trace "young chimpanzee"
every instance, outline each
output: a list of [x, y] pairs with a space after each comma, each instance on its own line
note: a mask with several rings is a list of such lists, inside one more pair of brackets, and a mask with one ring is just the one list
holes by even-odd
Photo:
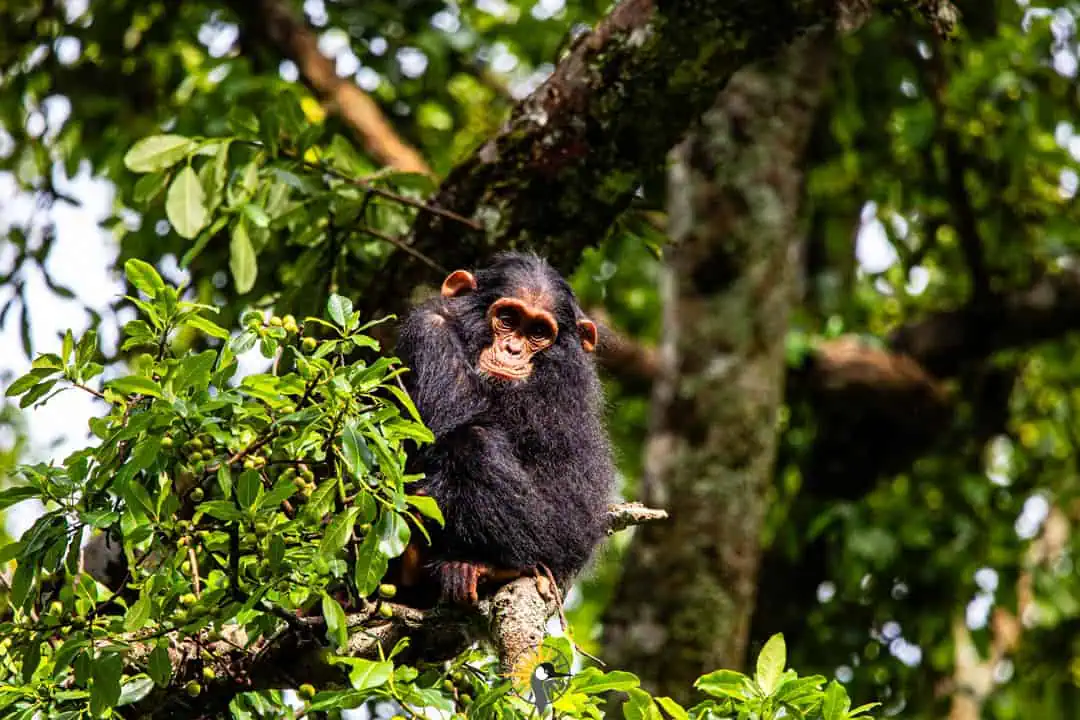
[[597, 342], [597, 326], [583, 315], [567, 282], [550, 265], [535, 255], [508, 253], [497, 256], [490, 266], [474, 273], [459, 269], [445, 279], [441, 295], [415, 309], [401, 327], [397, 353], [412, 371], [404, 376], [406, 387], [436, 441], [414, 453], [409, 463], [426, 476], [413, 491], [432, 495], [444, 514], [445, 528], [432, 527], [431, 548], [409, 547], [403, 585], [435, 580], [444, 600], [476, 604], [479, 584], [548, 571], [561, 587], [583, 568], [605, 532], [604, 515], [615, 480], [611, 449], [602, 421], [601, 388], [590, 355]]

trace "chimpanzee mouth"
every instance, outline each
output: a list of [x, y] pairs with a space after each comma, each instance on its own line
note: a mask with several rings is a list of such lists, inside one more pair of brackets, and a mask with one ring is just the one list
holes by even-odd
[[478, 367], [479, 373], [495, 379], [513, 382], [527, 380], [531, 375], [532, 367], [530, 362], [512, 363], [502, 362], [491, 350], [484, 350], [479, 358]]
[[528, 379], [531, 373], [527, 367], [523, 368], [510, 366], [496, 366], [492, 364], [484, 364], [479, 367], [479, 373], [491, 379], [513, 383], [523, 381]]

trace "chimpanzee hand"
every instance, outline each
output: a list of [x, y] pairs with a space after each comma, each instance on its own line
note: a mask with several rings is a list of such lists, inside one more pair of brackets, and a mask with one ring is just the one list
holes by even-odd
[[474, 605], [478, 603], [478, 587], [480, 579], [488, 569], [486, 565], [459, 561], [450, 561], [439, 564], [438, 569], [439, 581], [443, 600], [457, 604]]
[[535, 573], [533, 569], [515, 569], [495, 568], [486, 564], [461, 561], [446, 561], [436, 565], [443, 601], [466, 605], [476, 605], [479, 601], [478, 587], [485, 581], [504, 582]]

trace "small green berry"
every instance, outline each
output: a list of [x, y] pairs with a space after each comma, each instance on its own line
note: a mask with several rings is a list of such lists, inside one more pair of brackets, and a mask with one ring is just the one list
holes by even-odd
[[396, 594], [397, 589], [395, 585], [387, 583], [379, 586], [378, 591], [380, 596], [387, 599], [393, 598]]
[[301, 341], [301, 346], [304, 352], [309, 353], [314, 351], [317, 345], [315, 338], [310, 337], [306, 337]]
[[196, 487], [191, 491], [190, 496], [192, 501], [196, 503], [202, 502], [205, 497], [205, 491], [200, 487]]
[[269, 321], [269, 324], [274, 327], [280, 327], [283, 325], [283, 321], [281, 317], [276, 315], [272, 315]]
[[189, 696], [193, 697], [198, 697], [201, 693], [202, 688], [199, 682], [193, 680], [186, 683], [185, 687], [185, 691]]
[[216, 674], [213, 668], [208, 666], [204, 666], [202, 670], [202, 676], [205, 681], [211, 682], [216, 679]]
[[173, 447], [174, 441], [172, 437], [166, 434], [161, 441], [161, 447], [167, 449]]
[[306, 700], [310, 700], [314, 697], [316, 692], [314, 686], [308, 683], [302, 683], [297, 690], [300, 697]]
[[188, 593], [181, 595], [179, 599], [180, 603], [186, 607], [190, 607], [194, 605], [197, 601], [196, 596], [192, 593]]
[[290, 333], [297, 333], [299, 330], [296, 319], [293, 315], [289, 314], [284, 316], [282, 324], [285, 330]]
[[381, 604], [378, 611], [380, 616], [388, 619], [393, 617], [393, 608], [386, 604]]

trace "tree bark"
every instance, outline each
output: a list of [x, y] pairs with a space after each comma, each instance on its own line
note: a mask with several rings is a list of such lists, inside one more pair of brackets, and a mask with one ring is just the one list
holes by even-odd
[[[647, 178], [660, 171], [669, 151], [716, 98], [716, 94], [742, 66], [771, 57], [800, 35], [825, 24], [846, 30], [858, 26], [882, 0], [621, 0], [610, 14], [572, 47], [546, 82], [517, 106], [503, 128], [447, 176], [432, 203], [479, 222], [485, 230], [476, 231], [440, 216], [421, 212], [413, 225], [410, 242], [416, 250], [448, 268], [471, 267], [496, 250], [528, 247], [540, 252], [565, 272], [573, 268], [584, 248], [598, 244]], [[362, 299], [365, 315], [400, 311], [408, 301], [404, 291], [434, 280], [429, 269], [394, 252], [385, 269], [373, 274]], [[951, 24], [951, 7], [946, 0], [912, 0], [906, 4], [939, 26]]]
[[777, 440], [777, 416], [784, 395], [785, 345], [789, 311], [797, 295], [799, 235], [797, 221], [802, 182], [800, 162], [824, 81], [832, 34], [821, 32], [796, 43], [777, 63], [739, 72], [697, 129], [677, 151], [670, 179], [669, 221], [672, 243], [663, 271], [664, 325], [641, 499], [667, 508], [672, 518], [667, 524], [639, 529], [629, 548], [624, 576], [605, 620], [605, 661], [639, 674], [647, 688], [686, 701], [695, 678], [714, 668], [742, 666], [755, 595], [766, 492], [772, 477]]

